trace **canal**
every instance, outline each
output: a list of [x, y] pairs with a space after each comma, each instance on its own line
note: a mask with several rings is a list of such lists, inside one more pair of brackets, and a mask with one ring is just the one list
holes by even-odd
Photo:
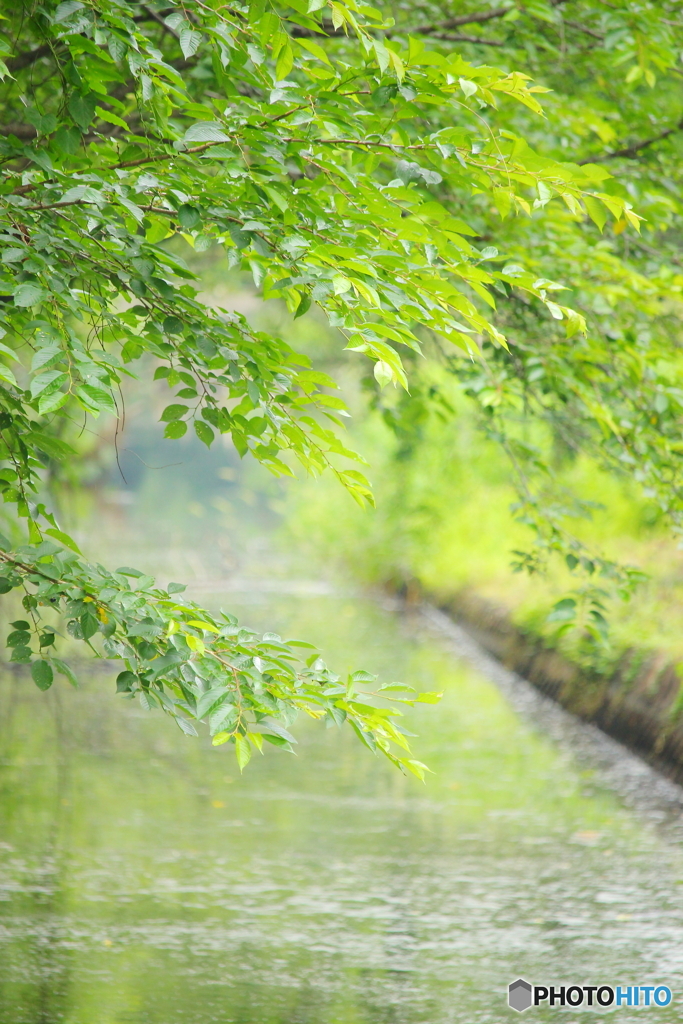
[[376, 759], [351, 735], [300, 721], [296, 756], [270, 749], [239, 775], [231, 748], [183, 736], [161, 715], [115, 697], [112, 673], [88, 668], [78, 692], [60, 683], [44, 696], [23, 673], [5, 674], [0, 683], [0, 1020], [4, 1024], [482, 1024], [519, 1018], [506, 1006], [507, 984], [519, 976], [539, 984], [670, 985], [675, 997], [668, 1008], [531, 1009], [529, 1020], [573, 1022], [607, 1014], [619, 1021], [680, 1021], [683, 980], [683, 859], [678, 841], [621, 801], [576, 747], [557, 744], [537, 721], [517, 711], [490, 678], [456, 655], [446, 639], [381, 601], [321, 582], [319, 571], [303, 584], [234, 579], [225, 593], [219, 576], [202, 584], [199, 569], [192, 597], [236, 611], [248, 625], [313, 640], [336, 669], [364, 668], [383, 677], [445, 692], [442, 704], [409, 710], [404, 723], [415, 734], [415, 751], [434, 770], [425, 786]]

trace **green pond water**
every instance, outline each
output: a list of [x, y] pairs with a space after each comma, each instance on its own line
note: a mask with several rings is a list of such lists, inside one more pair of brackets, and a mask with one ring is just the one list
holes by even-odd
[[116, 697], [111, 675], [86, 670], [79, 692], [59, 683], [43, 696], [24, 674], [6, 675], [0, 682], [0, 1024], [430, 1024], [494, 1022], [519, 1019], [506, 1005], [507, 984], [517, 977], [557, 984], [668, 984], [675, 997], [669, 1008], [597, 1010], [531, 1009], [524, 1020], [579, 1022], [608, 1014], [618, 1021], [680, 1021], [683, 990], [683, 860], [680, 849], [623, 807], [612, 793], [597, 788], [591, 772], [513, 712], [493, 684], [463, 665], [413, 621], [349, 594], [234, 592], [223, 596], [214, 589], [206, 601], [235, 610], [248, 625], [315, 640], [335, 669], [363, 667], [389, 681], [397, 679], [446, 692], [442, 705], [408, 712], [417, 754], [435, 773], [424, 786], [374, 758], [350, 735], [300, 721], [297, 757], [270, 749], [239, 775], [231, 748], [185, 737], [165, 718]]

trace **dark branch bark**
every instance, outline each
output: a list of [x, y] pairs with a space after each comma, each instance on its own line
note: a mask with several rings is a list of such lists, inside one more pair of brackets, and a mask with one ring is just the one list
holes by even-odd
[[0, 136], [6, 136], [13, 135], [22, 140], [28, 141], [34, 139], [37, 135], [36, 128], [29, 124], [19, 123], [10, 123], [6, 125], [0, 125]]
[[431, 38], [442, 41], [453, 42], [463, 42], [498, 47], [506, 45], [502, 42], [493, 40], [483, 37], [458, 34], [451, 34], [447, 32], [440, 32], [432, 34]]
[[321, 24], [322, 31], [315, 31], [306, 27], [294, 24], [289, 26], [289, 33], [294, 38], [310, 38], [314, 39], [322, 37], [328, 37], [341, 36], [345, 35], [343, 28], [336, 29], [330, 21], [323, 21]]
[[417, 27], [411, 30], [411, 34], [431, 34], [436, 31], [448, 30], [469, 24], [486, 22], [490, 20], [502, 17], [510, 12], [514, 8], [508, 7], [496, 9], [492, 11], [467, 14], [451, 18], [441, 23], [434, 25]]
[[587, 26], [571, 21], [565, 19], [563, 24], [575, 30], [582, 32], [598, 40], [603, 41], [605, 37], [603, 33], [592, 29]]
[[146, 5], [143, 8], [151, 20], [152, 19], [161, 26], [164, 32], [170, 35], [177, 40], [179, 39], [179, 35], [168, 26], [161, 15], [154, 11]]
[[667, 138], [677, 132], [683, 130], [683, 119], [677, 125], [664, 131], [657, 135], [634, 144], [619, 150], [588, 158], [578, 161], [579, 165], [592, 163], [605, 162], [612, 159], [623, 158], [635, 158], [640, 151], [654, 144]]
[[[486, 22], [503, 16], [514, 8], [506, 7], [486, 12], [474, 12], [470, 14], [455, 17], [433, 25], [410, 28], [397, 27], [390, 31], [386, 32], [387, 37], [409, 34], [418, 35], [431, 35], [442, 32], [446, 32], [463, 25]], [[330, 22], [324, 21], [321, 26], [322, 33], [297, 25], [290, 26], [290, 34], [295, 38], [315, 38], [320, 35], [331, 36], [341, 36], [345, 34], [343, 28], [335, 29]], [[480, 42], [487, 43], [488, 41], [472, 36], [441, 36], [435, 35], [435, 37], [449, 41]], [[491, 41], [488, 45], [503, 45]]]
[[30, 51], [26, 51], [8, 59], [6, 64], [10, 73], [22, 70], [44, 57], [52, 54], [52, 46], [49, 44], [45, 44]]

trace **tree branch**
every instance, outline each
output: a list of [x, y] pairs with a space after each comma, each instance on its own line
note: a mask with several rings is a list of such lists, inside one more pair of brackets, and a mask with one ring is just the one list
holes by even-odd
[[664, 131], [657, 135], [619, 150], [606, 153], [602, 155], [581, 159], [577, 164], [582, 165], [593, 163], [604, 162], [612, 159], [623, 158], [635, 158], [640, 151], [654, 144], [667, 138], [678, 131], [683, 130], [683, 119], [677, 125]]
[[584, 33], [602, 42], [605, 38], [604, 34], [589, 27], [576, 22], [564, 19], [564, 24], [573, 29]]
[[0, 125], [0, 136], [6, 136], [13, 135], [24, 141], [28, 141], [34, 139], [37, 135], [36, 129], [31, 125], [23, 123], [13, 122], [6, 125]]
[[52, 44], [44, 44], [31, 51], [27, 51], [16, 56], [8, 59], [6, 63], [8, 70], [12, 73], [22, 70], [31, 65], [43, 57], [52, 54]]
[[[506, 7], [487, 12], [476, 12], [466, 15], [458, 16], [436, 24], [409, 29], [401, 27], [397, 27], [385, 33], [387, 37], [406, 34], [429, 35], [441, 32], [445, 32], [463, 25], [474, 23], [482, 23], [496, 18], [500, 18], [515, 8]], [[315, 38], [320, 35], [329, 36], [341, 36], [345, 34], [343, 28], [335, 29], [331, 22], [323, 21], [321, 25], [322, 32], [317, 32], [303, 26], [295, 25], [290, 26], [290, 34], [295, 38]], [[449, 41], [479, 42], [485, 43], [489, 41], [471, 36], [437, 36], [435, 37]], [[489, 45], [503, 45], [492, 41]]]
[[458, 34], [450, 34], [446, 32], [440, 32], [432, 34], [431, 38], [442, 41], [453, 42], [462, 42], [492, 46], [497, 47], [501, 47], [505, 45], [503, 42], [489, 39], [484, 37]]
[[514, 9], [513, 7], [502, 7], [492, 11], [475, 13], [476, 12], [451, 18], [441, 23], [434, 25], [423, 26], [417, 27], [411, 30], [411, 34], [431, 34], [436, 31], [448, 30], [473, 23], [480, 23], [499, 18], [504, 16]]

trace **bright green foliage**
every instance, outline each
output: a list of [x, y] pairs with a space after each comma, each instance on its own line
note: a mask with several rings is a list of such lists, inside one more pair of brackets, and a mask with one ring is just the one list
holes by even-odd
[[[606, 625], [599, 606], [614, 592], [626, 598], [643, 576], [635, 568], [617, 565], [581, 544], [567, 527], [567, 521], [591, 514], [591, 503], [576, 501], [556, 478], [556, 470], [579, 453], [588, 454], [599, 466], [639, 482], [679, 533], [683, 524], [680, 423], [683, 398], [679, 334], [683, 278], [680, 268], [681, 163], [683, 148], [680, 57], [683, 32], [677, 3], [589, 2], [557, 3], [446, 10], [439, 4], [400, 12], [400, 23], [428, 38], [464, 42], [466, 55], [496, 55], [497, 62], [520, 66], [551, 91], [543, 97], [545, 120], [541, 121], [520, 105], [504, 110], [505, 125], [549, 157], [584, 166], [610, 167], [616, 176], [602, 185], [607, 193], [629, 199], [642, 217], [642, 236], [633, 231], [626, 216], [612, 224], [589, 197], [583, 197], [587, 216], [578, 216], [556, 204], [540, 189], [533, 217], [508, 217], [499, 225], [487, 199], [472, 199], [470, 221], [484, 240], [494, 237], [499, 255], [562, 283], [566, 302], [586, 316], [587, 334], [566, 339], [560, 323], [549, 324], [539, 304], [526, 301], [516, 288], [498, 295], [497, 323], [510, 338], [510, 354], [486, 346], [486, 362], [467, 365], [440, 349], [442, 362], [461, 382], [480, 410], [483, 429], [506, 451], [518, 484], [517, 517], [536, 531], [535, 549], [514, 553], [518, 569], [543, 570], [550, 553], [558, 552], [574, 575], [588, 578], [573, 595], [582, 605], [595, 603], [596, 640], [604, 640]], [[385, 416], [398, 432], [400, 457], [420, 459], [421, 423], [435, 405], [435, 375], [428, 371], [421, 387], [413, 387], [413, 402], [381, 400]], [[566, 629], [575, 622], [563, 604]]]
[[[680, 287], [668, 277], [646, 279], [597, 233], [609, 224], [636, 242], [642, 216], [601, 160], [566, 161], [588, 130], [610, 139], [610, 112], [598, 110], [589, 89], [566, 104], [527, 76], [528, 55], [556, 46], [565, 6], [539, 3], [456, 15], [454, 25], [499, 19], [511, 46], [501, 68], [484, 65], [475, 51], [470, 60], [424, 37], [448, 35], [449, 27], [421, 25], [357, 3], [190, 3], [176, 10], [161, 2], [24, 2], [6, 22], [2, 128], [2, 312], [1, 416], [4, 495], [27, 521], [29, 546], [5, 553], [7, 588], [20, 585], [45, 657], [31, 668], [37, 685], [49, 687], [54, 659], [38, 618], [47, 604], [67, 611], [71, 636], [127, 664], [119, 687], [171, 712], [184, 730], [208, 715], [220, 739], [233, 739], [241, 766], [262, 734], [251, 725], [265, 722], [272, 742], [289, 742], [285, 727], [296, 708], [351, 721], [365, 742], [419, 772], [418, 764], [389, 753], [389, 741], [406, 744], [386, 710], [354, 701], [325, 667], [291, 668], [292, 648], [272, 637], [261, 640], [153, 588], [153, 580], [86, 564], [37, 495], [45, 461], [71, 457], [56, 428], [61, 417], [117, 412], [121, 380], [144, 355], [154, 357], [173, 394], [162, 416], [166, 437], [181, 438], [190, 425], [207, 446], [222, 432], [277, 474], [291, 474], [293, 459], [315, 474], [329, 467], [359, 502], [371, 501], [370, 486], [337, 433], [346, 412], [331, 380], [280, 339], [254, 331], [242, 315], [202, 305], [188, 268], [167, 240], [178, 234], [197, 251], [225, 245], [231, 265], [250, 269], [265, 298], [280, 297], [296, 317], [318, 302], [347, 348], [371, 358], [377, 383], [408, 386], [405, 367], [428, 342], [463, 380], [514, 460], [540, 461], [505, 417], [570, 418], [616, 464], [632, 464], [675, 514], [678, 506], [678, 366], [668, 335], [640, 328]], [[624, 76], [629, 90], [649, 89], [681, 51], [661, 5], [573, 5], [582, 24], [596, 18], [605, 39], [604, 74]], [[541, 498], [524, 489], [523, 512], [551, 548], [569, 543]], [[22, 625], [14, 660], [34, 658]], [[644, 207], [666, 219], [672, 209], [655, 197]], [[567, 283], [574, 290], [571, 304], [558, 299]], [[594, 304], [589, 333], [581, 309]], [[538, 103], [547, 94], [548, 118]]]

